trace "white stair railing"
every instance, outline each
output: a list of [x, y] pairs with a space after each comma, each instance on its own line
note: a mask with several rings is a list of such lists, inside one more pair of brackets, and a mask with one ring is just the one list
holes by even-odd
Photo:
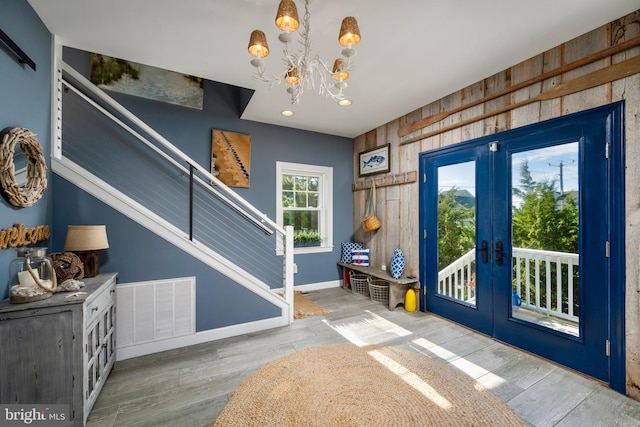
[[[57, 69], [57, 79], [58, 93], [62, 93], [63, 87], [68, 89], [98, 112], [132, 136], [126, 144], [142, 143], [147, 151], [165, 163], [167, 170], [172, 169], [189, 178], [191, 192], [196, 185], [196, 197], [201, 201], [205, 195], [239, 216], [236, 222], [245, 221], [261, 230], [263, 236], [278, 235], [282, 238], [268, 240], [258, 245], [251, 245], [250, 250], [258, 251], [271, 246], [265, 258], [274, 259], [276, 253], [282, 253], [280, 274], [281, 282], [275, 283], [271, 279], [267, 284], [252, 274], [241, 271], [213, 252], [210, 265], [220, 265], [222, 273], [233, 279], [238, 277], [238, 283], [251, 290], [254, 283], [256, 293], [283, 308], [283, 315], [290, 324], [293, 319], [293, 231], [289, 226], [284, 229], [228, 187], [207, 170], [172, 144], [157, 132], [67, 64], [60, 60]], [[65, 170], [72, 170], [71, 175], [77, 175], [81, 168], [73, 164], [71, 160], [65, 157], [63, 148], [57, 147], [53, 152], [52, 167], [58, 167], [63, 174]], [[174, 227], [165, 224], [157, 234], [172, 242], [178, 242], [184, 250], [185, 235], [181, 231], [181, 223]], [[192, 240], [199, 258], [203, 253], [212, 251], [202, 247], [207, 245], [206, 241], [196, 241], [191, 230], [194, 220], [191, 216], [187, 240]], [[201, 228], [198, 235], [206, 238], [210, 231], [206, 223], [202, 223], [203, 212], [209, 206], [205, 200], [196, 220]], [[128, 205], [136, 205], [137, 217], [144, 207], [131, 200], [127, 203], [117, 203], [121, 211]], [[284, 292], [283, 299], [272, 297], [278, 293], [264, 293], [271, 288], [282, 288]], [[152, 223], [161, 224], [163, 220], [151, 212], [149, 217], [154, 217]], [[57, 108], [62, 109], [62, 96], [59, 96]], [[177, 238], [167, 238], [168, 232], [175, 233]], [[91, 177], [93, 182], [102, 182], [100, 177]], [[184, 218], [184, 212], [181, 211], [174, 216]], [[127, 201], [127, 195], [122, 195], [119, 199]], [[63, 146], [63, 139], [61, 134], [59, 146]], [[191, 200], [189, 210], [193, 209], [193, 200]], [[105, 181], [102, 187], [110, 187]], [[190, 186], [182, 188], [189, 192]], [[151, 229], [148, 223], [143, 225]], [[114, 193], [112, 188], [108, 193]], [[178, 185], [182, 186], [178, 178]], [[285, 304], [278, 303], [278, 299]]]
[[[185, 154], [165, 138], [96, 86], [69, 65], [62, 61], [62, 70], [98, 98], [121, 114], [149, 135], [159, 144], [164, 147], [176, 157], [185, 163], [191, 165], [203, 176], [204, 180], [214, 183], [221, 192], [217, 192], [213, 186], [207, 186], [211, 192], [218, 195], [222, 193], [248, 211], [241, 214], [248, 217], [253, 216], [259, 218], [260, 222], [265, 223], [284, 235], [284, 229], [232, 190], [205, 168]], [[185, 173], [190, 172], [166, 154], [147, 139], [93, 101], [76, 88], [70, 81], [62, 78], [62, 82], [66, 87], [71, 89], [110, 119], [169, 161], [182, 168]]]

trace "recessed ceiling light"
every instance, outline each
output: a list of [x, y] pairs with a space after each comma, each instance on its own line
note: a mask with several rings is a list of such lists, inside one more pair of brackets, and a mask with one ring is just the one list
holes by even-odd
[[289, 110], [283, 110], [282, 112], [281, 110], [281, 115], [285, 116], [286, 117], [290, 117], [294, 115], [294, 112]]
[[343, 99], [339, 101], [338, 102], [339, 105], [344, 107], [346, 106], [350, 106], [352, 103], [352, 101], [348, 99]]

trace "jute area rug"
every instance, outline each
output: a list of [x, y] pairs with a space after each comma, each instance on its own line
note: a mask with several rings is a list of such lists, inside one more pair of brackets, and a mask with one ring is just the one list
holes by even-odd
[[339, 427], [418, 426], [490, 426], [527, 426], [508, 406], [480, 384], [453, 368], [420, 354], [390, 347], [378, 346], [358, 347], [352, 344], [334, 344], [309, 348], [278, 359], [266, 365], [242, 383], [236, 390], [214, 424], [215, 427], [243, 426]]

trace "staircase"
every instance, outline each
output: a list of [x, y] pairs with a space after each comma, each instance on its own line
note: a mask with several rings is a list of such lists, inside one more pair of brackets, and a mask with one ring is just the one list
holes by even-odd
[[[276, 325], [287, 325], [293, 321], [293, 231], [291, 227], [282, 228], [224, 184], [203, 167], [64, 62], [58, 61], [54, 91], [58, 93], [55, 103], [58, 143], [53, 151], [51, 166], [54, 172], [159, 236], [279, 308], [282, 313]], [[74, 117], [73, 121], [63, 118]]]

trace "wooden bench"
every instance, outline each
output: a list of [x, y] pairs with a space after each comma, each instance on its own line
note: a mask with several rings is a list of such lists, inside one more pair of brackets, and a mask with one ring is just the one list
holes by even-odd
[[349, 270], [355, 271], [364, 274], [389, 282], [389, 302], [388, 306], [389, 310], [394, 310], [400, 303], [404, 304], [405, 295], [407, 290], [411, 288], [415, 288], [419, 281], [418, 277], [406, 277], [406, 276], [396, 279], [391, 276], [388, 271], [373, 267], [368, 267], [345, 263], [338, 262], [339, 266], [343, 267], [343, 282], [346, 289], [349, 285]]

